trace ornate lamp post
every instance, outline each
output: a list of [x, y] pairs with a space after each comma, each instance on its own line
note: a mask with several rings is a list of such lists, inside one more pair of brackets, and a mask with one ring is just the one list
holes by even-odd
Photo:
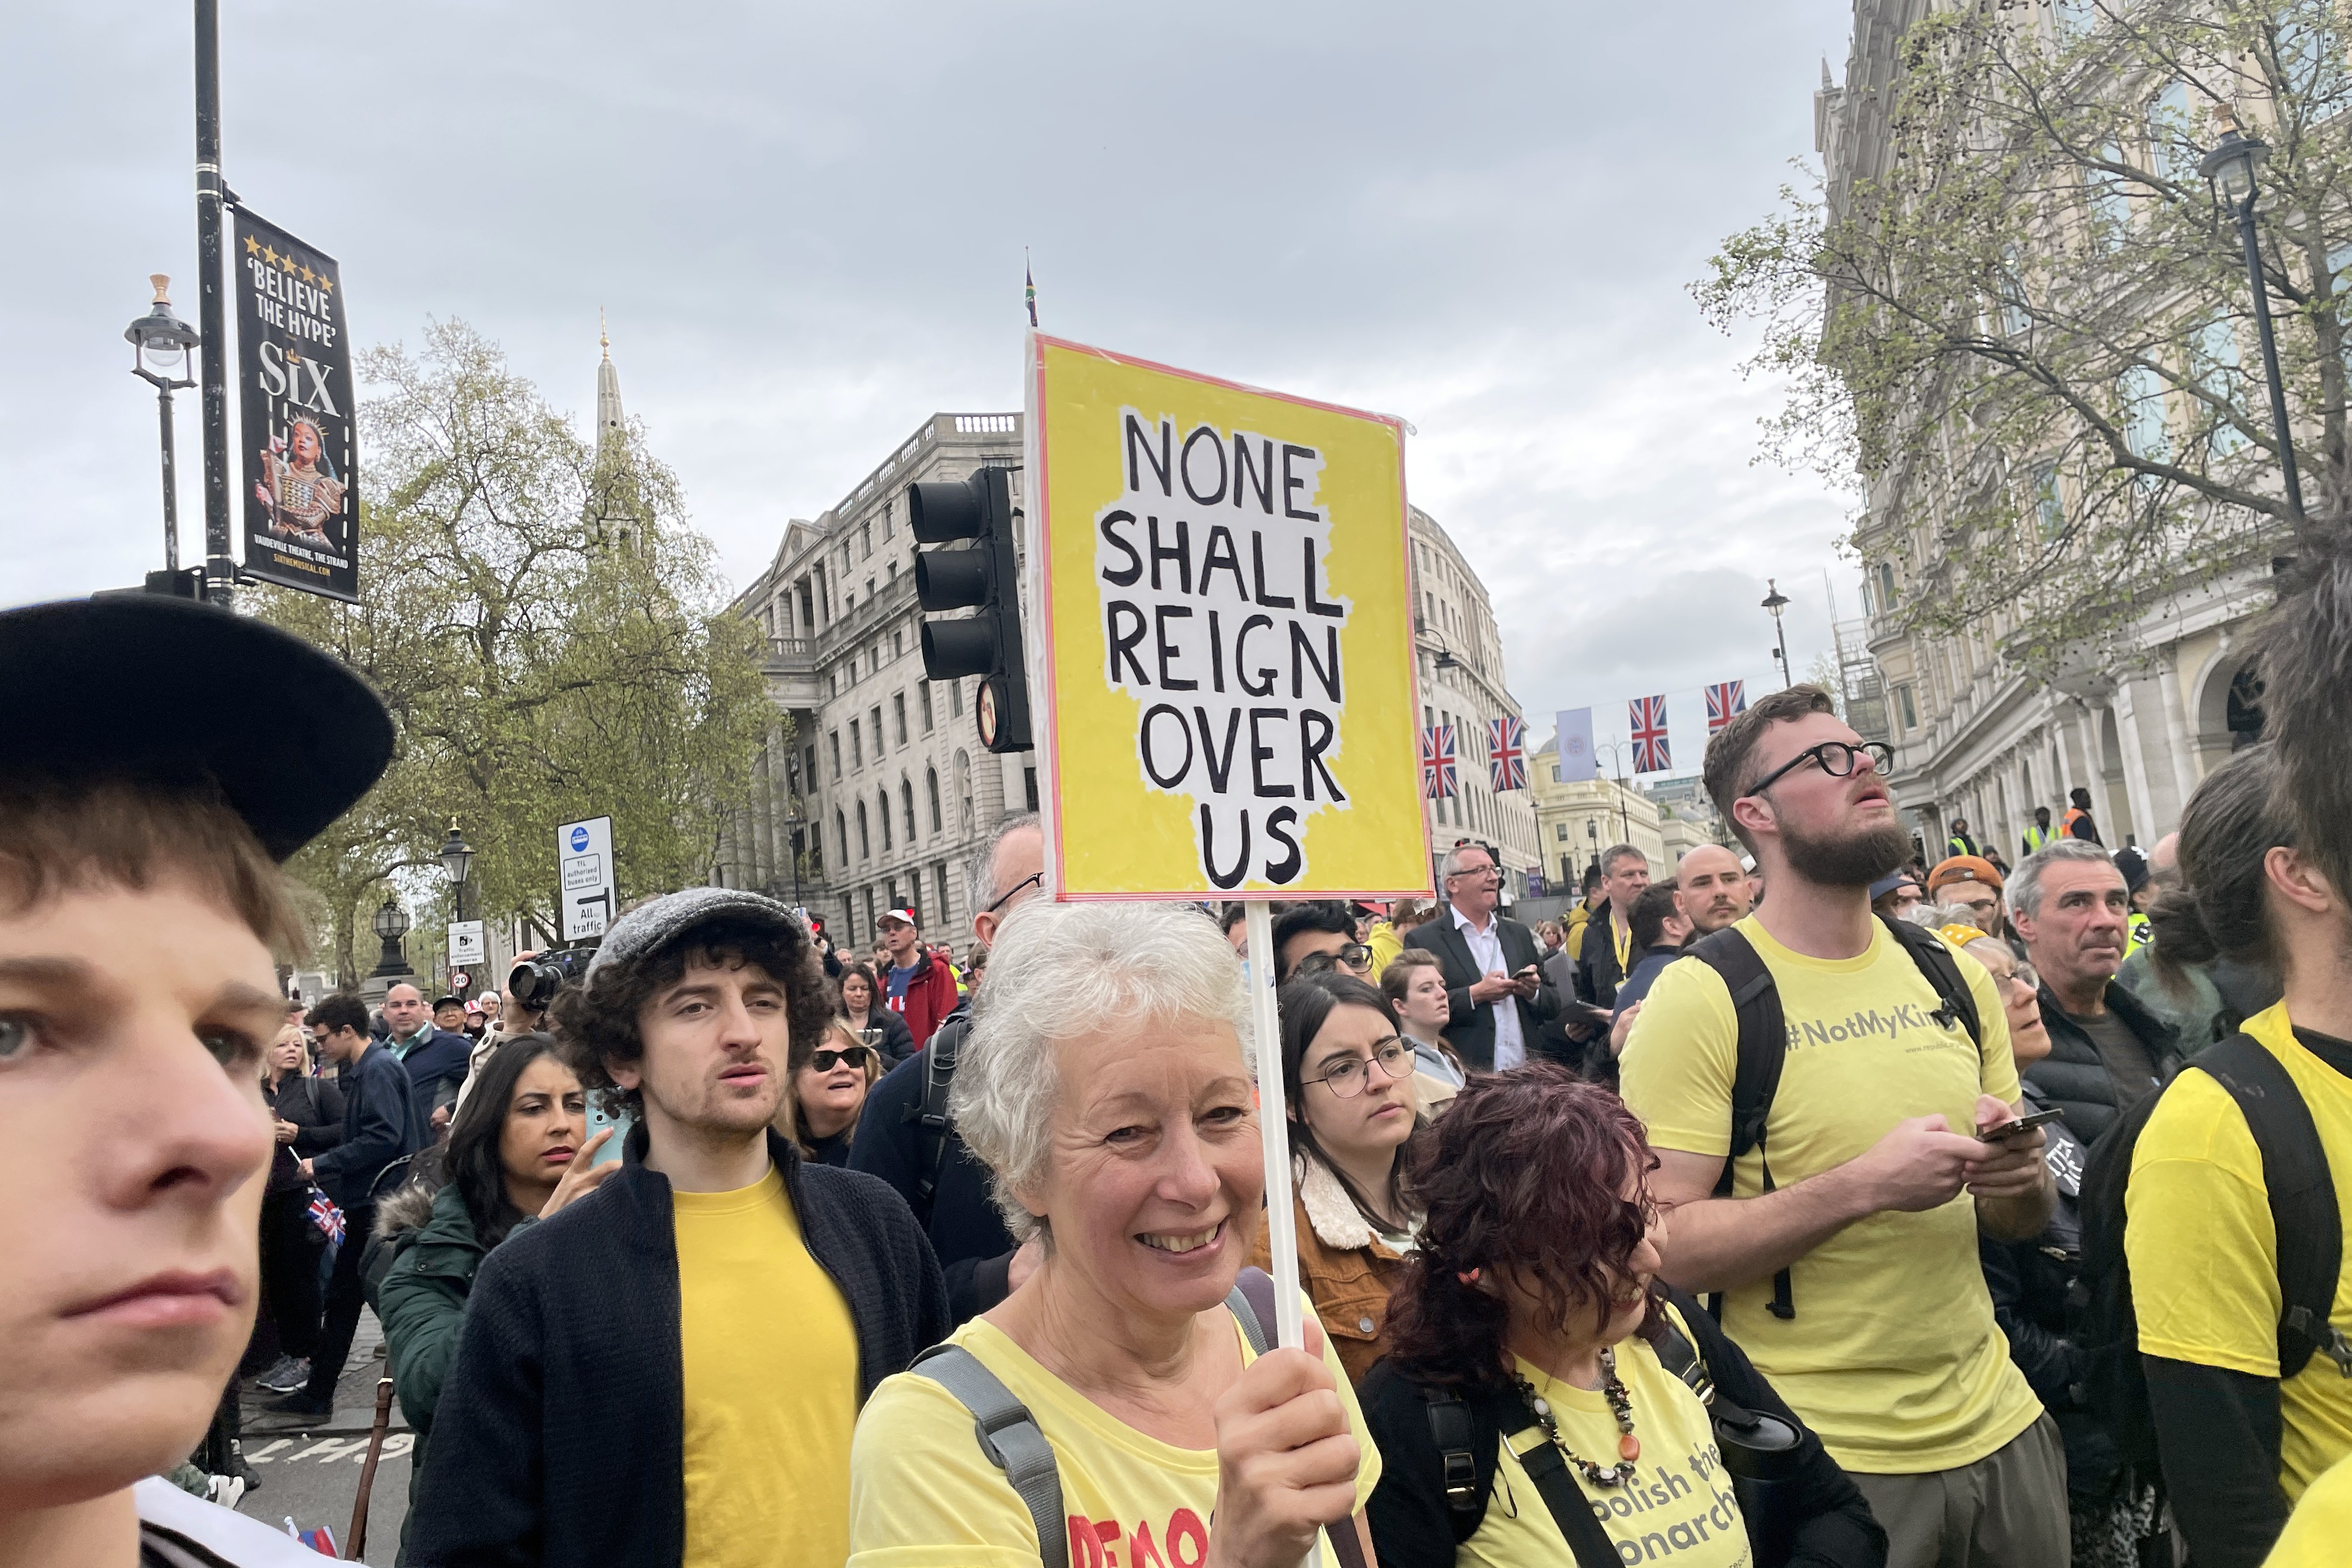
[[440, 857], [450, 890], [454, 921], [465, 920], [464, 895], [474, 851], [462, 836], [455, 816], [450, 819], [449, 835], [441, 850]]
[[371, 977], [404, 977], [414, 973], [404, 956], [401, 941], [411, 928], [410, 918], [394, 897], [388, 897], [372, 919], [372, 927], [382, 942], [383, 947], [379, 963]]
[[135, 346], [133, 374], [158, 389], [166, 571], [178, 572], [173, 391], [196, 384], [189, 374], [189, 352], [202, 341], [196, 331], [173, 314], [168, 298], [169, 276], [150, 275], [154, 298], [149, 313], [134, 321], [125, 330], [124, 338]]
[[2292, 522], [2300, 529], [2305, 519], [2297, 466], [2290, 435], [2289, 418], [2263, 271], [2254, 215], [2258, 195], [2257, 172], [2268, 155], [2268, 146], [2259, 139], [2245, 137], [2231, 124], [2219, 142], [2200, 161], [2200, 172], [2215, 189], [2217, 200], [2225, 200], [2236, 217], [2249, 281], [2258, 337], [2263, 360], [2273, 431]]
[[1775, 623], [1776, 647], [1775, 655], [1782, 669], [1785, 689], [1794, 683], [1789, 663], [1782, 616], [1784, 609], [1790, 601], [1778, 593], [1775, 580], [1768, 578], [1768, 595], [1760, 605], [1769, 612]]

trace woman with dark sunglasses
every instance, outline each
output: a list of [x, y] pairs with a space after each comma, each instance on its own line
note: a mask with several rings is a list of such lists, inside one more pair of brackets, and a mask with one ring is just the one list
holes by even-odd
[[846, 1021], [835, 1018], [814, 1047], [793, 1041], [787, 1093], [775, 1123], [777, 1131], [794, 1140], [805, 1158], [814, 1163], [846, 1167], [856, 1126], [871, 1086], [882, 1075], [881, 1057]]

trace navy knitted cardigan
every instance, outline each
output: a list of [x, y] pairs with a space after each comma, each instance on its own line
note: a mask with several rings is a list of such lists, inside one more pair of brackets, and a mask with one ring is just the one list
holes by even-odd
[[[417, 1568], [476, 1568], [479, 1565], [593, 1564], [598, 1568], [677, 1568], [685, 1546], [680, 1303], [669, 1181], [643, 1164], [646, 1133], [641, 1123], [629, 1136], [625, 1169], [587, 1198], [511, 1237], [482, 1263], [438, 1409], [405, 1560]], [[860, 1401], [950, 1330], [940, 1269], [902, 1199], [879, 1179], [844, 1169], [810, 1165], [772, 1131], [768, 1140], [811, 1255], [844, 1291], [858, 1342]], [[792, 1321], [746, 1322], [744, 1332], [793, 1333]]]

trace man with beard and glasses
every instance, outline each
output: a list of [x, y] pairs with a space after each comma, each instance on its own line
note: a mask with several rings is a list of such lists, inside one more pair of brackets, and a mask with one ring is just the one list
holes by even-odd
[[[2001, 994], [1981, 964], [1927, 932], [1874, 919], [1867, 889], [1907, 854], [1910, 841], [1883, 778], [1887, 749], [1862, 742], [1818, 687], [1798, 686], [1759, 700], [1710, 741], [1703, 775], [1712, 799], [1769, 877], [1773, 897], [1757, 912], [1703, 940], [1657, 976], [1622, 1058], [1623, 1099], [1646, 1125], [1659, 1161], [1653, 1190], [1673, 1212], [1662, 1275], [1680, 1288], [1718, 1294], [1723, 1324], [1858, 1482], [1890, 1536], [1893, 1568], [1959, 1561], [2065, 1564], [2070, 1550], [2063, 1446], [2056, 1427], [2008, 1356], [1979, 1264], [1978, 1237], [2016, 1241], [2040, 1233], [2053, 1204], [2039, 1128], [1991, 1142], [1969, 1135], [2011, 1120], [2021, 1098]], [[1777, 1041], [1780, 1074], [1768, 1101], [1737, 1089], [1743, 1061], [1767, 1062]], [[1726, 976], [1742, 956], [1758, 980], [1737, 1007]], [[1735, 1141], [1735, 1103], [1748, 1113]]]

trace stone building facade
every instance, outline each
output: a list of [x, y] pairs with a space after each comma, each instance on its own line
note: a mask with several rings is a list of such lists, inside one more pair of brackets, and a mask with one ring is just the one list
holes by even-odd
[[[1874, 477], [1852, 541], [1864, 566], [1865, 619], [1862, 637], [1880, 677], [1871, 714], [1897, 752], [1892, 786], [1932, 863], [1957, 816], [2013, 863], [2037, 805], [2062, 818], [2073, 788], [2086, 788], [2105, 844], [2149, 846], [2177, 826], [2183, 805], [2206, 771], [2260, 734], [2258, 698], [2242, 646], [2245, 630], [2272, 599], [2267, 550], [2215, 577], [2157, 598], [2104, 649], [2082, 652], [2047, 681], [2028, 678], [2001, 651], [2023, 622], [2004, 607], [1952, 635], [1904, 630], [1897, 613], [1946, 580], [1955, 545], [1932, 489], [1894, 465]], [[1885, 177], [1895, 156], [1887, 131], [1905, 34], [1932, 9], [1933, 0], [1854, 0], [1852, 52], [1841, 84], [1825, 65], [1815, 103], [1816, 148], [1824, 160], [1830, 212], [1841, 214], [1857, 185]], [[1966, 411], [1945, 409], [1940, 416], [1961, 429]], [[2054, 505], [2055, 491], [2020, 505]]]
[[1018, 414], [934, 414], [835, 506], [814, 520], [792, 520], [769, 566], [737, 597], [733, 610], [761, 626], [769, 651], [764, 668], [777, 717], [755, 767], [753, 805], [722, 837], [718, 858], [721, 883], [756, 888], [807, 906], [845, 949], [870, 949], [877, 915], [894, 907], [913, 907], [928, 937], [963, 951], [971, 940], [964, 863], [1002, 816], [1035, 806], [1034, 758], [990, 753], [980, 745], [971, 711], [975, 679], [934, 683], [924, 677], [905, 495], [910, 482], [961, 479], [981, 467], [1011, 468], [1015, 506], [1021, 504], [1022, 416]]

